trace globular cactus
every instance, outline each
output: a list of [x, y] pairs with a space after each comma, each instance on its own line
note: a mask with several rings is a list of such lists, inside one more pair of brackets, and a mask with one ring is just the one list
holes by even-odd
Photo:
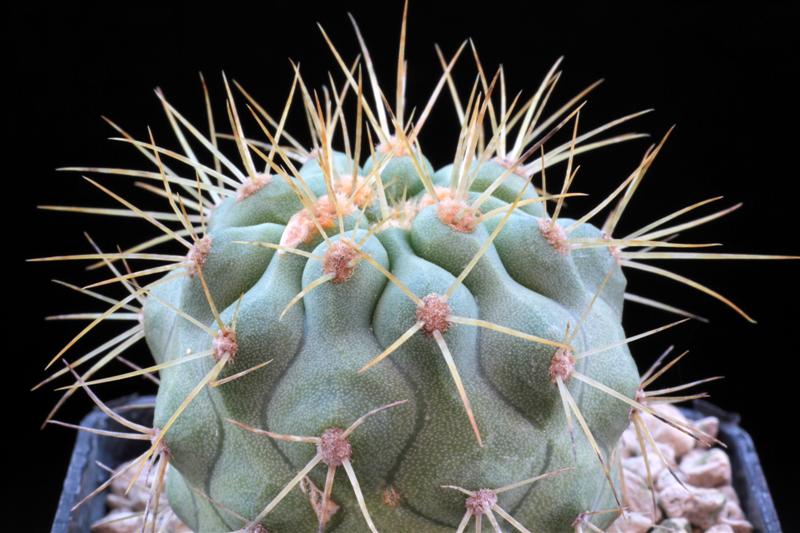
[[[279, 433], [322, 437], [333, 428], [345, 428], [359, 415], [395, 399], [409, 402], [369, 419], [349, 437], [354, 464], [372, 517], [385, 531], [445, 530], [444, 524], [457, 524], [463, 511], [464, 495], [440, 488], [444, 483], [470, 487], [500, 487], [568, 465], [576, 469], [535, 489], [510, 491], [499, 500], [522, 522], [537, 530], [558, 530], [556, 523], [567, 527], [582, 510], [615, 503], [589, 443], [581, 439], [573, 449], [561, 402], [563, 394], [574, 398], [604, 454], [612, 448], [628, 421], [628, 405], [570, 380], [574, 368], [633, 398], [639, 378], [620, 325], [624, 277], [607, 249], [561, 254], [539, 227], [545, 217], [527, 214], [490, 195], [478, 211], [449, 188], [439, 189], [440, 202], [420, 193], [414, 213], [381, 229], [346, 196], [338, 196], [344, 233], [321, 180], [315, 188], [317, 220], [329, 236], [322, 238], [299, 201], [288, 196], [275, 203], [274, 196], [290, 189], [285, 177], [276, 176], [245, 200], [227, 199], [215, 209], [206, 235], [194, 245], [196, 275], [173, 280], [154, 288], [143, 312], [148, 345], [159, 364], [210, 351], [214, 357], [162, 371], [155, 426], [163, 426], [184, 398], [217, 361], [224, 364], [220, 379], [271, 360], [266, 368], [199, 395], [164, 438], [175, 470], [170, 479], [172, 506], [199, 531], [222, 531], [233, 523], [193, 494], [186, 484], [203, 487], [213, 499], [253, 518], [312, 456], [335, 468], [339, 462], [323, 444], [275, 443], [228, 420]], [[264, 520], [270, 531], [312, 530], [315, 518], [306, 496], [294, 490]], [[353, 497], [343, 484], [334, 486], [333, 500], [348, 511], [341, 513], [341, 531], [358, 531], [364, 527]], [[608, 287], [582, 322], [581, 317], [609, 272]], [[298, 175], [311, 186], [318, 167], [314, 162]], [[219, 312], [219, 324], [207, 303], [201, 275]], [[578, 234], [601, 239], [600, 231], [587, 225]], [[577, 355], [598, 347], [609, 347], [589, 359]], [[309, 474], [322, 486], [324, 468]], [[303, 302], [283, 310], [304, 289]], [[296, 215], [280, 214], [289, 203]], [[567, 228], [574, 221], [562, 218], [559, 227]], [[243, 246], [241, 242], [287, 248]], [[484, 220], [480, 213], [500, 212]]]
[[[614, 449], [630, 418], [652, 412], [628, 343], [678, 323], [628, 337], [620, 323], [626, 298], [689, 316], [679, 309], [628, 294], [622, 267], [638, 268], [691, 285], [743, 312], [712, 289], [642, 261], [652, 259], [705, 257], [695, 252], [650, 252], [649, 248], [701, 246], [671, 242], [672, 235], [729, 211], [670, 226], [670, 221], [708, 202], [697, 203], [621, 238], [612, 236], [618, 221], [662, 145], [651, 148], [629, 177], [585, 215], [568, 219], [563, 213], [575, 173], [574, 156], [582, 151], [639, 137], [625, 134], [590, 145], [584, 142], [634, 114], [579, 136], [580, 94], [546, 121], [539, 116], [557, 77], [555, 66], [526, 104], [493, 100], [498, 77], [488, 80], [480, 67], [480, 84], [464, 107], [456, 101], [461, 127], [454, 161], [436, 172], [423, 154], [417, 136], [461, 49], [449, 64], [415, 124], [404, 115], [405, 64], [401, 47], [397, 102], [392, 114], [378, 93], [372, 106], [366, 101], [361, 73], [345, 64], [331, 44], [345, 78], [342, 88], [331, 87], [322, 101], [308, 90], [296, 69], [292, 95], [298, 87], [312, 127], [313, 149], [307, 150], [283, 130], [292, 97], [277, 121], [245, 94], [267, 143], [249, 140], [228, 87], [228, 113], [243, 169], [224, 156], [214, 137], [201, 134], [158, 92], [185, 156], [123, 135], [155, 164], [156, 172], [105, 170], [155, 180], [149, 188], [168, 200], [171, 213], [143, 211], [101, 184], [92, 182], [164, 234], [128, 251], [78, 256], [103, 261], [130, 292], [91, 322], [76, 341], [101, 321], [131, 309], [141, 321], [100, 350], [70, 364], [72, 372], [93, 357], [107, 353], [66, 390], [66, 397], [82, 387], [100, 404], [90, 387], [109, 381], [158, 372], [160, 381], [153, 428], [141, 427], [108, 410], [126, 428], [123, 437], [149, 439], [152, 446], [132, 465], [154, 469], [156, 497], [165, 484], [172, 510], [198, 532], [251, 531], [463, 531], [469, 521], [499, 530], [558, 532], [606, 527], [621, 508]], [[157, 364], [116, 377], [91, 379], [101, 368], [143, 337]], [[558, 193], [548, 189], [546, 169], [564, 161], [567, 171]], [[185, 248], [179, 256], [150, 252], [151, 247], [174, 240]], [[129, 260], [165, 261], [166, 265], [128, 273]], [[214, 164], [200, 163], [186, 135], [210, 151]], [[354, 93], [356, 112], [347, 125], [342, 101]], [[545, 145], [561, 129], [571, 138], [553, 150]], [[600, 228], [589, 222], [608, 206], [611, 214]], [[700, 439], [706, 436], [679, 421], [663, 419]], [[166, 159], [188, 165], [188, 176], [170, 168]], [[763, 258], [768, 256], [708, 254], [708, 258]], [[368, 53], [364, 53], [373, 91], [378, 91]], [[163, 274], [157, 281], [140, 281], [148, 274]], [[334, 149], [335, 136], [342, 137], [344, 148]], [[491, 122], [491, 137], [483, 137], [486, 122]]]

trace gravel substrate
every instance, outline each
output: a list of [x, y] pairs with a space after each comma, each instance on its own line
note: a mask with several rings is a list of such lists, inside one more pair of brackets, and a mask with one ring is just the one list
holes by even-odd
[[[753, 530], [752, 525], [747, 521], [732, 483], [731, 463], [724, 448], [703, 446], [687, 434], [660, 421], [650, 415], [644, 414], [643, 419], [651, 433], [661, 456], [647, 443], [647, 465], [634, 429], [632, 425], [623, 433], [620, 450], [622, 458], [623, 474], [622, 498], [628, 513], [614, 522], [608, 531], [612, 533], [639, 533], [667, 531], [686, 533], [704, 532], [713, 533], [747, 533]], [[690, 424], [716, 439], [720, 421], [715, 417], [705, 417]], [[678, 408], [668, 404], [654, 404], [653, 409], [671, 418], [689, 423]], [[647, 479], [648, 465], [655, 488], [655, 507]]]

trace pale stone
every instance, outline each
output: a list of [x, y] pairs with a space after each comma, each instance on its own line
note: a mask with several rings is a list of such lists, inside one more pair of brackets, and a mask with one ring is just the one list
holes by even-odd
[[640, 455], [640, 447], [635, 430], [632, 423], [623, 433], [620, 439], [620, 449], [622, 454], [622, 458], [625, 458], [633, 456]]
[[633, 512], [648, 516], [653, 523], [661, 519], [662, 513], [656, 504], [654, 510], [654, 498], [648, 486], [645, 478], [628, 469], [623, 469], [624, 481], [624, 490], [622, 494], [623, 503], [627, 509]]
[[141, 529], [141, 522], [140, 515], [137, 515], [135, 511], [120, 509], [112, 511], [100, 521], [92, 525], [91, 529], [92, 533], [138, 533]]
[[660, 532], [665, 530], [674, 533], [692, 533], [692, 528], [690, 522], [686, 518], [679, 517], [669, 518], [658, 524]]
[[705, 533], [734, 533], [734, 529], [730, 526], [725, 524], [717, 524], [705, 530]]
[[[692, 425], [697, 429], [714, 439], [718, 437], [720, 422], [718, 418], [713, 416], [709, 416], [695, 421]], [[696, 442], [698, 446], [703, 446], [700, 442]]]
[[729, 485], [724, 486], [717, 488], [725, 495], [729, 502], [734, 502], [738, 506], [740, 505], [740, 501], [737, 493], [733, 486]]
[[668, 517], [685, 517], [695, 526], [706, 529], [717, 523], [725, 505], [726, 501], [725, 495], [718, 490], [694, 487], [689, 487], [689, 491], [677, 484], [668, 487], [658, 494], [658, 502]]
[[673, 469], [671, 473], [669, 469], [665, 469], [656, 477], [655, 484], [656, 488], [659, 492], [664, 490], [668, 487], [675, 485], [684, 490], [682, 487], [680, 482], [686, 483], [686, 476], [679, 470]]
[[[623, 468], [633, 472], [643, 479], [647, 480], [647, 470], [644, 456], [635, 456], [622, 460]], [[655, 453], [650, 452], [647, 456], [647, 463], [649, 466], [650, 476], [654, 481], [665, 467], [662, 462]]]
[[[655, 441], [669, 445], [674, 450], [676, 457], [681, 457], [695, 447], [695, 439], [683, 431], [672, 426], [648, 414], [644, 413], [642, 417], [646, 426], [650, 431]], [[667, 419], [674, 420], [689, 426], [689, 422], [676, 406], [664, 403], [659, 403], [651, 406], [653, 410], [662, 415]]]
[[719, 519], [719, 523], [730, 526], [733, 529], [734, 533], [749, 533], [753, 530], [753, 526], [746, 519], [744, 513], [737, 502], [729, 500], [725, 505]]
[[655, 525], [653, 521], [649, 516], [636, 512], [629, 512], [624, 516], [620, 516], [611, 526], [607, 531], [607, 533], [646, 533]]
[[685, 474], [688, 481], [691, 485], [710, 488], [730, 484], [732, 478], [731, 465], [727, 454], [722, 449], [714, 448], [710, 450], [696, 449], [687, 454], [682, 460], [680, 464], [680, 470]]

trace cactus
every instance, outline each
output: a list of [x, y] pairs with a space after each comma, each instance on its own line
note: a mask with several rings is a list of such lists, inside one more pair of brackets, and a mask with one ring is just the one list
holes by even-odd
[[[282, 116], [273, 119], [238, 83], [265, 143], [247, 138], [233, 92], [225, 79], [232, 139], [242, 162], [238, 166], [218, 147], [209, 106], [210, 134], [203, 134], [157, 91], [184, 154], [158, 147], [153, 136], [138, 142], [113, 123], [124, 139], [154, 163], [155, 171], [73, 168], [78, 171], [125, 175], [151, 180], [145, 187], [166, 200], [169, 212], [144, 211], [101, 183], [88, 179], [125, 208], [104, 214], [134, 214], [155, 226], [161, 234], [119, 254], [101, 252], [44, 259], [89, 259], [112, 270], [112, 278], [78, 290], [112, 304], [51, 360], [51, 366], [99, 323], [114, 318], [133, 320], [133, 327], [49, 376], [40, 386], [66, 374], [76, 377], [48, 418], [50, 423], [64, 401], [81, 388], [124, 428], [112, 436], [150, 441], [150, 447], [129, 467], [155, 479], [149, 522], [156, 531], [159, 493], [166, 489], [172, 509], [195, 531], [463, 531], [472, 520], [480, 527], [553, 532], [604, 528], [622, 509], [613, 450], [632, 417], [644, 443], [649, 435], [639, 416], [653, 411], [644, 388], [664, 372], [652, 370], [641, 377], [627, 345], [695, 317], [686, 311], [628, 293], [623, 268], [639, 269], [689, 285], [727, 304], [748, 319], [743, 310], [710, 288], [646, 262], [653, 259], [788, 259], [776, 256], [659, 250], [706, 246], [670, 241], [676, 233], [729, 213], [733, 207], [683, 223], [672, 221], [713, 201], [698, 202], [620, 238], [613, 235], [619, 220], [667, 137], [649, 149], [632, 173], [587, 213], [572, 219], [564, 214], [576, 174], [575, 157], [581, 152], [642, 137], [631, 133], [586, 143], [639, 112], [579, 135], [581, 101], [594, 84], [545, 120], [541, 115], [557, 79], [559, 59], [527, 102], [507, 102], [503, 70], [489, 80], [473, 47], [480, 78], [465, 107], [452, 89], [461, 128], [453, 161], [436, 171], [423, 153], [418, 137], [444, 85], [454, 88], [451, 70], [465, 45], [447, 63], [441, 55], [443, 73], [421, 113], [412, 122], [405, 110], [404, 10], [394, 110], [382, 98], [366, 46], [354, 22], [374, 100], [370, 104], [360, 68], [345, 63], [323, 30], [345, 81], [319, 95], [306, 87], [298, 68]], [[136, 425], [107, 407], [92, 391], [106, 382], [157, 374], [160, 381], [152, 428]], [[684, 316], [681, 320], [629, 336], [620, 324], [625, 300]], [[156, 364], [101, 379], [94, 375], [144, 338]], [[311, 150], [284, 131], [297, 89], [311, 125]], [[114, 282], [129, 291], [119, 301], [97, 291]], [[563, 163], [567, 169], [557, 193], [551, 190], [555, 167]], [[202, 163], [188, 141], [201, 144], [214, 162]], [[709, 439], [700, 430], [664, 419], [699, 439]], [[353, 96], [357, 113], [345, 119], [344, 100]], [[171, 242], [183, 251], [176, 255], [152, 250]], [[138, 259], [159, 263], [133, 272], [128, 264]], [[549, 144], [560, 130], [570, 138], [553, 149]], [[604, 210], [611, 211], [603, 225], [591, 223]]]

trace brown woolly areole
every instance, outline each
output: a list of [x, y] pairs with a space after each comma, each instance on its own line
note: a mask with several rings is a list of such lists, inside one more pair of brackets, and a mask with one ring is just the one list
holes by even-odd
[[[318, 230], [316, 223], [326, 230], [334, 227], [340, 211], [342, 216], [347, 216], [353, 213], [356, 205], [343, 193], [336, 193], [336, 202], [332, 201], [327, 195], [319, 198], [313, 206], [313, 214], [309, 213], [308, 209], [303, 208], [291, 217], [285, 228], [280, 241], [281, 246], [295, 248], [302, 244], [306, 244], [312, 241]], [[285, 253], [279, 250], [278, 254]]]
[[344, 430], [334, 427], [328, 429], [323, 432], [317, 445], [317, 451], [321, 458], [322, 462], [330, 466], [339, 466], [352, 457], [352, 448], [347, 437], [343, 436]]
[[[506, 169], [512, 169], [517, 162], [517, 161], [498, 156], [493, 159], [493, 161], [501, 166]], [[521, 163], [510, 173], [525, 179], [529, 178], [525, 173], [525, 172]]]
[[378, 224], [385, 228], [393, 227], [405, 229], [410, 228], [421, 207], [421, 203], [416, 200], [408, 200], [394, 205], [388, 218]]
[[449, 199], [444, 199], [438, 203], [437, 212], [440, 221], [458, 232], [467, 233], [472, 233], [475, 229], [480, 221], [480, 217], [478, 213], [463, 200]]
[[335, 182], [334, 187], [336, 192], [346, 195], [354, 203], [359, 207], [363, 207], [371, 204], [374, 199], [375, 193], [374, 189], [368, 184], [367, 180], [364, 176], [358, 175], [354, 179], [352, 175], [347, 175], [339, 177]]
[[483, 515], [490, 511], [497, 504], [497, 496], [495, 492], [489, 489], [480, 489], [472, 494], [466, 499], [465, 506], [468, 511], [474, 515]]
[[355, 269], [355, 259], [359, 256], [351, 243], [340, 240], [331, 245], [325, 253], [323, 261], [323, 272], [329, 275], [333, 275], [331, 282], [335, 284], [339, 284], [349, 280]]
[[396, 135], [391, 135], [383, 142], [379, 143], [375, 151], [384, 155], [391, 153], [395, 157], [399, 156], [410, 155], [406, 145], [406, 143], [399, 141]]
[[389, 486], [384, 488], [382, 492], [382, 500], [385, 505], [391, 508], [396, 508], [400, 504], [401, 498], [400, 494], [397, 489], [393, 486]]
[[236, 201], [239, 202], [247, 198], [267, 185], [272, 181], [272, 177], [266, 173], [260, 173], [248, 179], [237, 189]]
[[434, 186], [434, 190], [435, 196], [429, 193], [425, 193], [419, 201], [420, 208], [423, 208], [445, 200], [454, 200], [454, 192], [448, 187], [438, 186]]
[[538, 222], [539, 229], [542, 235], [559, 254], [567, 256], [570, 252], [570, 246], [567, 239], [567, 235], [563, 228], [556, 223], [555, 225], [552, 220], [547, 218], [540, 218]]
[[230, 360], [234, 359], [238, 350], [238, 346], [236, 333], [232, 330], [226, 329], [217, 334], [212, 343], [214, 359], [218, 361], [225, 357], [226, 357]]
[[431, 335], [436, 331], [443, 333], [447, 331], [451, 324], [449, 318], [451, 314], [450, 307], [442, 296], [432, 293], [422, 298], [422, 305], [417, 308], [416, 313], [416, 317], [418, 321], [423, 323], [422, 330], [426, 335]]
[[246, 533], [269, 533], [268, 531], [263, 525], [259, 524], [255, 524], [247, 527], [244, 531]]
[[187, 254], [187, 270], [190, 277], [194, 277], [203, 267], [211, 250], [212, 240], [210, 236], [205, 236], [198, 240], [192, 245]]
[[395, 204], [389, 217], [382, 224], [388, 227], [397, 227], [405, 229], [410, 228], [413, 221], [419, 212], [426, 207], [436, 204], [443, 200], [452, 199], [453, 194], [449, 187], [434, 186], [435, 197], [428, 193], [424, 194], [421, 198], [409, 200]]
[[571, 350], [564, 348], [558, 348], [552, 357], [549, 369], [549, 375], [551, 383], [556, 383], [558, 377], [563, 382], [568, 381], [574, 370], [576, 361]]

